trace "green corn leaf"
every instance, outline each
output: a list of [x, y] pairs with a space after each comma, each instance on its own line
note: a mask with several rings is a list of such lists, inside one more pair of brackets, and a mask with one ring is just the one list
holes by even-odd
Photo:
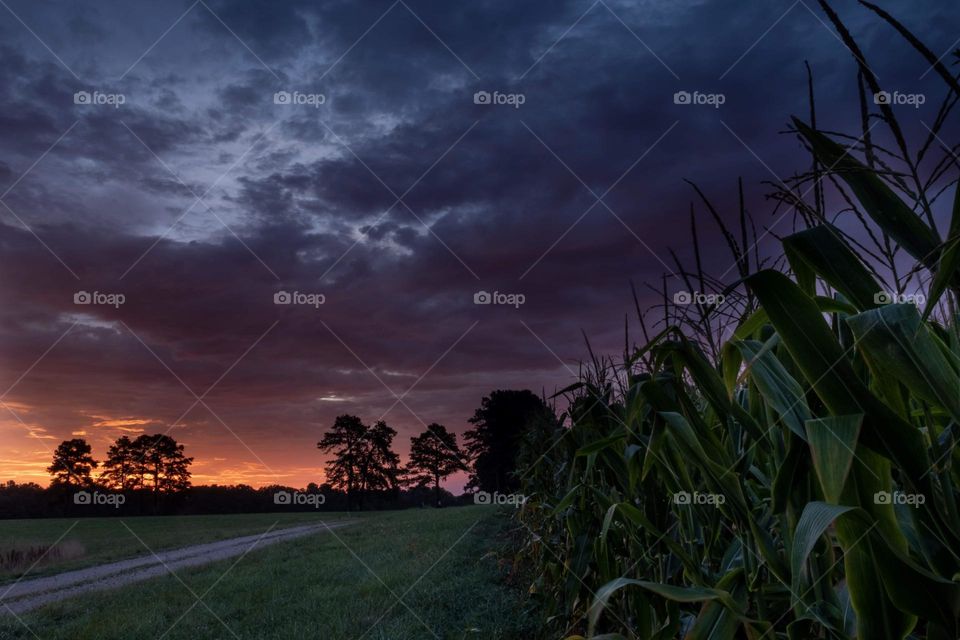
[[909, 477], [920, 483], [928, 467], [925, 448], [918, 432], [869, 392], [856, 376], [848, 359], [850, 350], [844, 350], [823, 319], [815, 302], [784, 275], [775, 271], [763, 270], [749, 277], [746, 281], [766, 309], [773, 324], [794, 361], [824, 403], [834, 415], [852, 415], [861, 413], [865, 415], [861, 438], [864, 444], [896, 461], [907, 472]]
[[[690, 576], [697, 576], [701, 573], [699, 563], [686, 552], [682, 546], [671, 537], [663, 532], [648, 519], [644, 513], [632, 504], [626, 502], [622, 502], [611, 506], [605, 517], [609, 516], [612, 520], [614, 514], [618, 514], [625, 518], [624, 522], [631, 524], [638, 530], [643, 530], [654, 539], [668, 547], [673, 555], [677, 557], [683, 565]], [[605, 529], [601, 536], [607, 535]]]
[[807, 438], [812, 456], [813, 464], [825, 496], [830, 503], [835, 504], [839, 503], [845, 482], [854, 458], [863, 415], [859, 414], [851, 416], [840, 416], [811, 420], [805, 423]]
[[686, 603], [706, 601], [718, 599], [724, 599], [732, 603], [732, 599], [729, 593], [714, 589], [690, 587], [676, 587], [652, 582], [621, 577], [607, 583], [597, 590], [595, 598], [589, 609], [589, 628], [588, 635], [592, 637], [595, 627], [611, 596], [625, 587], [639, 587], [673, 601]]
[[[728, 342], [723, 345], [723, 356], [722, 369], [724, 373], [724, 382], [731, 397], [738, 382], [739, 373], [742, 360], [739, 351]], [[769, 323], [769, 318], [766, 310], [761, 307], [742, 322], [736, 329], [731, 337], [731, 341], [750, 339], [760, 332], [763, 326]], [[823, 296], [815, 296], [813, 299], [819, 310], [823, 313], [845, 313], [851, 315], [858, 313], [858, 309], [842, 301]]]
[[720, 598], [705, 602], [694, 626], [686, 637], [686, 640], [732, 640], [738, 637], [738, 632], [741, 621], [746, 622], [745, 616], [739, 612], [740, 607], [736, 600], [742, 599], [745, 589], [743, 582], [742, 569], [736, 569], [725, 574], [717, 584], [716, 588], [730, 594], [730, 599]]
[[737, 386], [742, 361], [742, 357], [732, 341], [728, 341], [721, 346], [721, 369], [723, 377], [723, 381], [727, 391], [728, 397], [732, 398]]
[[918, 397], [947, 411], [955, 421], [960, 422], [960, 377], [937, 344], [936, 339], [922, 323], [917, 308], [909, 304], [891, 304], [846, 319], [856, 338], [860, 348], [872, 370], [893, 375], [905, 385]]
[[733, 416], [756, 438], [763, 438], [764, 432], [754, 418], [737, 403], [730, 400], [723, 380], [716, 370], [706, 359], [686, 338], [681, 336], [681, 341], [664, 346], [679, 357], [697, 384], [698, 388], [719, 416]]
[[[844, 572], [858, 620], [858, 638], [862, 640], [902, 640], [910, 630], [912, 622], [893, 606], [887, 598], [877, 564], [881, 561], [874, 539], [870, 535], [874, 527], [860, 511], [860, 518], [844, 527], [837, 525], [838, 536], [844, 551]], [[819, 501], [806, 504], [796, 529], [791, 555], [792, 580], [791, 587], [793, 607], [797, 607], [802, 602], [809, 599], [814, 590], [814, 585], [807, 586], [810, 582], [805, 570], [810, 553], [832, 523], [845, 514], [857, 511], [855, 507], [825, 504]]]
[[732, 469], [716, 462], [716, 452], [707, 453], [698, 439], [696, 434], [682, 415], [670, 412], [665, 412], [660, 414], [670, 427], [670, 432], [693, 463], [697, 464], [709, 479], [713, 491], [724, 495], [728, 504], [745, 518], [749, 517], [749, 511], [739, 477]]
[[790, 430], [803, 439], [807, 437], [804, 424], [811, 417], [802, 386], [789, 374], [772, 352], [756, 341], [739, 341], [734, 343], [747, 363], [751, 378], [766, 401], [776, 412]]
[[946, 580], [919, 566], [905, 555], [895, 549], [887, 547], [886, 559], [882, 566], [884, 585], [891, 599], [900, 609], [928, 620], [945, 631], [948, 638], [956, 638], [960, 632], [960, 624], [957, 619], [960, 614], [960, 586], [955, 582]]
[[[903, 482], [914, 492], [928, 496], [938, 495], [929, 471], [931, 465], [921, 433], [870, 392], [859, 379], [847, 357], [847, 352], [841, 346], [822, 317], [815, 303], [790, 280], [778, 272], [765, 270], [751, 276], [745, 280], [767, 311], [771, 321], [798, 367], [833, 415], [865, 414], [858, 442], [890, 459], [899, 468]], [[943, 542], [952, 536], [943, 514], [929, 505], [917, 510], [918, 530], [935, 533], [923, 536], [924, 552], [931, 563], [942, 571], [957, 566], [956, 561]]]
[[[593, 631], [611, 596], [618, 591], [627, 587], [635, 587], [643, 589], [673, 602], [688, 603], [717, 601], [722, 604], [721, 610], [729, 610], [732, 614], [735, 628], [737, 621], [745, 617], [740, 606], [736, 603], [731, 594], [722, 587], [730, 584], [742, 575], [742, 570], [737, 569], [722, 578], [717, 588], [695, 587], [680, 587], [649, 581], [620, 577], [607, 583], [597, 590], [595, 598], [589, 610], [589, 636], [593, 637]], [[734, 638], [734, 635], [709, 635], [697, 637], [724, 638]], [[691, 635], [687, 638], [695, 637]]]
[[893, 191], [877, 174], [850, 155], [843, 147], [820, 132], [813, 129], [794, 116], [793, 122], [797, 129], [810, 145], [816, 157], [826, 167], [845, 181], [857, 197], [867, 214], [912, 256], [930, 269], [935, 270], [940, 239]]
[[594, 441], [587, 445], [577, 450], [576, 456], [587, 456], [601, 451], [605, 449], [619, 445], [627, 437], [627, 433], [624, 431], [599, 440]]
[[806, 458], [807, 444], [801, 439], [794, 435], [788, 441], [786, 458], [778, 466], [774, 482], [771, 492], [771, 510], [775, 513], [783, 513], [788, 506], [789, 496], [794, 489], [797, 475], [801, 473], [804, 479], [806, 472]]
[[812, 296], [816, 295], [816, 275], [814, 271], [811, 267], [808, 260], [798, 252], [793, 245], [784, 242], [782, 245], [784, 254], [793, 273], [798, 285], [807, 295]]
[[808, 594], [804, 579], [806, 563], [815, 545], [828, 528], [838, 516], [854, 508], [852, 507], [826, 504], [821, 502], [811, 502], [806, 505], [794, 533], [793, 543], [790, 554], [790, 560], [792, 580], [791, 584], [792, 606], [796, 607]]
[[[883, 289], [841, 237], [840, 232], [829, 224], [824, 224], [787, 236], [784, 240], [784, 247], [810, 267], [811, 271], [815, 272], [859, 309], [870, 309], [878, 306], [874, 296]], [[801, 282], [800, 288], [806, 290]]]
[[580, 493], [581, 486], [578, 484], [571, 489], [557, 505], [553, 510], [551, 514], [556, 515], [560, 513], [572, 504], [572, 503]]
[[930, 286], [927, 303], [923, 316], [925, 321], [936, 305], [951, 282], [956, 282], [960, 273], [960, 183], [955, 190], [952, 215], [947, 240], [944, 246], [934, 278]]

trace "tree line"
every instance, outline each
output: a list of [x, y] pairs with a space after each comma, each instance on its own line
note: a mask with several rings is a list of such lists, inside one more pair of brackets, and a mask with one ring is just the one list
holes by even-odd
[[545, 428], [554, 429], [560, 427], [556, 415], [543, 399], [528, 390], [498, 390], [483, 398], [481, 405], [468, 421], [473, 427], [465, 432], [463, 447], [458, 442], [457, 435], [438, 423], [429, 424], [420, 434], [411, 438], [409, 459], [405, 467], [400, 468], [398, 455], [392, 451], [392, 442], [397, 432], [381, 420], [370, 426], [354, 415], [345, 414], [337, 417], [332, 427], [316, 445], [321, 451], [334, 455], [325, 468], [328, 483], [346, 493], [349, 506], [363, 509], [365, 497], [372, 492], [395, 492], [404, 486], [433, 487], [435, 506], [441, 506], [441, 482], [461, 469], [470, 474], [466, 490], [506, 493], [516, 491], [521, 483], [516, 471], [518, 467], [518, 451], [531, 449], [519, 446]]
[[[194, 458], [184, 455], [184, 446], [166, 434], [144, 434], [132, 440], [127, 436], [120, 437], [108, 448], [106, 460], [101, 464], [93, 458], [91, 446], [83, 438], [76, 438], [62, 442], [54, 452], [52, 464], [46, 469], [53, 477], [54, 484], [78, 488], [98, 486], [119, 491], [147, 489], [156, 494], [182, 491], [190, 487], [191, 474], [189, 468]], [[95, 482], [93, 478], [93, 470], [100, 467], [101, 471]]]
[[[541, 439], [537, 432], [560, 427], [554, 411], [542, 398], [528, 390], [497, 390], [484, 397], [460, 443], [456, 434], [440, 423], [429, 423], [421, 433], [411, 437], [409, 455], [405, 466], [392, 446], [398, 432], [381, 419], [368, 426], [358, 415], [340, 414], [315, 446], [330, 457], [325, 467], [326, 481], [323, 485], [310, 484], [306, 490], [331, 498], [323, 508], [342, 510], [397, 507], [432, 504], [438, 506], [463, 502], [442, 488], [442, 482], [460, 470], [470, 475], [466, 490], [507, 493], [516, 491], [521, 483], [515, 472], [519, 465], [518, 451], [531, 449], [523, 442]], [[185, 455], [185, 447], [167, 434], [142, 435], [133, 439], [123, 435], [110, 446], [102, 463], [93, 457], [91, 446], [82, 438], [67, 439], [58, 446], [47, 470], [54, 478], [48, 490], [31, 483], [0, 485], [0, 517], [20, 517], [16, 502], [39, 501], [41, 493], [63, 494], [97, 488], [137, 495], [152, 495], [154, 512], [162, 502], [164, 512], [224, 512], [272, 510], [268, 500], [271, 491], [297, 491], [289, 487], [252, 488], [245, 485], [192, 487], [190, 467], [194, 459]], [[212, 496], [219, 496], [227, 506], [218, 506]]]

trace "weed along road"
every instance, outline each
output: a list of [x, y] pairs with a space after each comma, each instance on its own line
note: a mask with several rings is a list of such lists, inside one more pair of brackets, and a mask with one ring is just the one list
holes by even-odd
[[7, 586], [0, 586], [0, 612], [22, 613], [50, 603], [94, 591], [112, 589], [172, 573], [178, 569], [201, 565], [245, 554], [266, 546], [355, 524], [356, 520], [314, 524], [269, 531], [263, 534], [243, 536], [216, 542], [194, 545], [134, 558], [38, 578], [21, 580]]

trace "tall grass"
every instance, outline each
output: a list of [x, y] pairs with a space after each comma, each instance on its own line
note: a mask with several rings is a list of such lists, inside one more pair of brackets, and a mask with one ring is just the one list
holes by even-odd
[[[726, 331], [723, 318], [707, 334], [710, 308], [692, 323], [667, 313], [667, 327], [619, 360], [594, 359], [578, 383], [569, 388], [568, 426], [538, 448], [539, 457], [523, 471], [523, 490], [529, 497], [516, 519], [527, 535], [519, 557], [534, 573], [532, 587], [551, 618], [543, 637], [638, 638], [764, 638], [955, 639], [960, 637], [960, 505], [957, 442], [960, 432], [960, 336], [954, 314], [960, 278], [960, 191], [955, 185], [956, 155], [936, 135], [960, 95], [956, 80], [939, 61], [932, 65], [948, 92], [932, 137], [913, 156], [892, 110], [883, 106], [863, 120], [879, 119], [894, 139], [894, 150], [881, 148], [871, 137], [828, 134], [795, 117], [793, 130], [813, 155], [812, 169], [778, 190], [774, 197], [799, 211], [800, 228], [782, 240], [785, 272], [746, 265], [737, 284], [743, 303], [735, 328]], [[933, 64], [933, 55], [888, 14], [863, 2]], [[844, 231], [829, 210], [833, 201], [845, 203], [839, 212], [862, 222], [863, 234]], [[936, 224], [937, 198], [952, 193], [948, 232], [943, 237]], [[890, 303], [890, 292], [923, 291], [926, 305]], [[832, 10], [821, 4], [858, 60], [864, 56]], [[864, 62], [858, 76], [863, 95], [881, 90]], [[799, 196], [812, 183], [834, 185], [835, 199], [816, 188], [812, 205]], [[924, 178], [923, 158], [937, 146], [945, 155]]]
[[85, 553], [85, 548], [78, 541], [68, 540], [53, 545], [45, 544], [24, 544], [14, 545], [8, 548], [0, 548], [0, 574], [5, 572], [18, 573], [34, 567], [57, 563], [82, 557]]

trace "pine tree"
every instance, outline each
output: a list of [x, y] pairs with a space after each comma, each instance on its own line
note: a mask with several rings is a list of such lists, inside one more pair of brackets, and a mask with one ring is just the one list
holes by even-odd
[[441, 481], [458, 470], [465, 469], [464, 456], [457, 443], [456, 434], [448, 431], [445, 426], [433, 422], [421, 435], [411, 438], [410, 459], [407, 466], [407, 483], [425, 486], [432, 484], [434, 488], [436, 507], [441, 505]]

